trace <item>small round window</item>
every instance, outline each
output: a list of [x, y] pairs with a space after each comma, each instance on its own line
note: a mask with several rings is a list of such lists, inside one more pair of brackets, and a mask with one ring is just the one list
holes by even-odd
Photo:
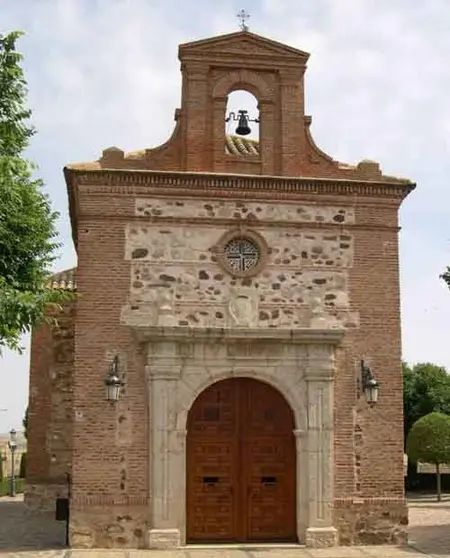
[[250, 239], [242, 237], [238, 237], [230, 240], [224, 247], [224, 258], [231, 271], [238, 274], [244, 274], [254, 269], [259, 263], [261, 255], [260, 248], [256, 242]]

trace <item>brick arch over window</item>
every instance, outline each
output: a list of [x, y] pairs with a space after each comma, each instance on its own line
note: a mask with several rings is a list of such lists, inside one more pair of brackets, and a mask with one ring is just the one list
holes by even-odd
[[273, 99], [273, 91], [267, 82], [260, 75], [248, 70], [241, 70], [239, 71], [232, 71], [218, 80], [214, 85], [212, 93], [213, 98], [224, 98], [233, 91], [241, 89], [245, 90], [251, 93], [257, 98], [259, 102], [269, 101]]

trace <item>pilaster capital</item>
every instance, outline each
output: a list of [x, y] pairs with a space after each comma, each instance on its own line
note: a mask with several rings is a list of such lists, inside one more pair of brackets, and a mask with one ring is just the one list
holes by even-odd
[[184, 76], [185, 76], [190, 80], [197, 80], [206, 81], [209, 70], [209, 66], [203, 62], [195, 61], [187, 61], [183, 62], [181, 68]]
[[176, 381], [180, 379], [181, 375], [181, 368], [179, 365], [178, 367], [170, 365], [154, 364], [149, 364], [145, 366], [145, 372], [147, 380], [151, 382], [158, 380], [171, 381]]
[[326, 383], [333, 382], [334, 378], [334, 375], [332, 374], [327, 373], [326, 375], [317, 374], [317, 371], [313, 371], [305, 374], [305, 381], [309, 383]]
[[281, 86], [300, 86], [305, 71], [305, 67], [300, 67], [296, 69], [291, 68], [279, 71], [280, 80]]

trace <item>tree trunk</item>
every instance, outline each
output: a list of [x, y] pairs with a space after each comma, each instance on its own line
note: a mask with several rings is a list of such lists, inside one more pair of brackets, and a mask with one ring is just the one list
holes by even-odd
[[437, 501], [440, 502], [441, 500], [441, 481], [440, 464], [438, 463], [436, 463], [436, 476], [437, 496]]

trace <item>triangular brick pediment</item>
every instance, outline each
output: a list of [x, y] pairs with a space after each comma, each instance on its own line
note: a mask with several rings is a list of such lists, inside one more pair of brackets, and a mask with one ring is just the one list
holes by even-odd
[[246, 31], [238, 32], [183, 44], [179, 48], [179, 55], [180, 59], [198, 55], [218, 55], [225, 56], [228, 54], [233, 57], [240, 56], [261, 56], [269, 58], [285, 58], [296, 59], [300, 62], [306, 63], [309, 54], [303, 51]]

